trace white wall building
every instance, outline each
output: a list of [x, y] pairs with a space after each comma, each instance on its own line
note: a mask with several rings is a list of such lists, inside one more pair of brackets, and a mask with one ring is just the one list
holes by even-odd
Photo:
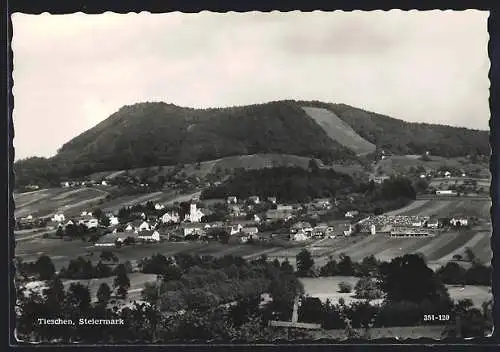
[[190, 206], [190, 210], [189, 214], [186, 214], [185, 220], [188, 221], [190, 221], [192, 223], [196, 223], [201, 222], [201, 220], [204, 215], [204, 213], [200, 210], [197, 208], [196, 204], [191, 204]]

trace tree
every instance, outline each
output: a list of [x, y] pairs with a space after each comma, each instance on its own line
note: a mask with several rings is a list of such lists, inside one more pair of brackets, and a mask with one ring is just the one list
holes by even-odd
[[56, 236], [61, 238], [64, 237], [65, 232], [64, 231], [62, 227], [58, 227], [57, 231], [56, 232]]
[[43, 255], [39, 257], [39, 258], [35, 263], [35, 269], [39, 276], [40, 280], [49, 280], [53, 278], [55, 274], [55, 267], [50, 257], [46, 256], [47, 255]]
[[352, 285], [350, 283], [343, 281], [341, 282], [340, 282], [338, 286], [339, 286], [339, 292], [342, 293], [348, 293], [352, 292]]
[[309, 276], [314, 265], [314, 261], [310, 252], [306, 249], [302, 249], [297, 255], [296, 257], [297, 269], [297, 274], [300, 276]]
[[339, 275], [348, 276], [350, 276], [355, 274], [354, 266], [352, 261], [350, 257], [343, 253], [341, 253], [340, 256], [340, 260], [337, 266], [337, 268]]
[[97, 298], [100, 303], [106, 305], [110, 299], [111, 295], [111, 290], [107, 283], [101, 283], [97, 292]]
[[125, 298], [127, 294], [127, 292], [130, 287], [130, 280], [127, 274], [126, 268], [123, 264], [119, 264], [115, 270], [116, 276], [114, 280], [114, 286], [116, 290], [117, 288], [117, 295], [121, 297], [121, 298]]
[[450, 304], [450, 299], [445, 287], [434, 272], [426, 265], [425, 261], [421, 256], [414, 254], [409, 254], [402, 257], [395, 258], [389, 263], [382, 263], [380, 267], [381, 287], [387, 295], [386, 299], [390, 302], [407, 301], [418, 303], [427, 300], [432, 303], [437, 303]]
[[109, 261], [118, 262], [118, 259], [116, 255], [111, 251], [106, 251], [101, 252], [100, 259], [103, 261]]
[[356, 284], [354, 289], [357, 298], [363, 299], [370, 300], [378, 299], [382, 297], [382, 292], [379, 288], [377, 282], [370, 278], [364, 277], [359, 280]]
[[68, 302], [71, 308], [72, 309], [81, 313], [87, 312], [90, 307], [91, 298], [90, 293], [88, 288], [79, 283], [72, 283], [68, 290], [67, 296]]
[[470, 263], [477, 263], [477, 258], [475, 254], [470, 247], [467, 247], [465, 250], [465, 255], [467, 259]]
[[110, 225], [110, 220], [107, 216], [103, 216], [99, 221], [102, 226], [109, 227]]
[[438, 269], [436, 273], [445, 284], [457, 285], [466, 284], [466, 270], [458, 264], [454, 262], [450, 262]]

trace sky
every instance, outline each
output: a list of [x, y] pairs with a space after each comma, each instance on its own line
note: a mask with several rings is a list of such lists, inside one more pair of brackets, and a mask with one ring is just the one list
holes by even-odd
[[383, 11], [325, 12], [218, 13], [116, 14], [29, 15], [17, 13], [12, 15], [13, 29], [12, 48], [13, 52], [14, 108], [13, 112], [15, 160], [35, 156], [51, 157], [66, 142], [105, 119], [124, 105], [148, 101], [162, 101], [188, 107], [219, 107], [252, 104], [285, 99], [315, 100], [347, 104], [407, 121], [434, 123], [488, 130], [490, 114], [488, 105], [489, 85], [488, 73], [490, 65], [487, 50], [488, 39], [487, 24], [488, 12], [474, 10], [460, 11]]

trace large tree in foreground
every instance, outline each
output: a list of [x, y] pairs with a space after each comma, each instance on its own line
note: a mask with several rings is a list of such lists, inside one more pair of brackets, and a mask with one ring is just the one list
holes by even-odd
[[423, 258], [420, 255], [412, 254], [401, 257], [394, 258], [390, 263], [384, 263], [380, 265], [381, 287], [386, 294], [387, 301], [391, 302], [406, 301], [419, 303], [425, 300], [434, 303], [450, 303], [450, 299], [446, 288], [436, 275], [426, 264]]

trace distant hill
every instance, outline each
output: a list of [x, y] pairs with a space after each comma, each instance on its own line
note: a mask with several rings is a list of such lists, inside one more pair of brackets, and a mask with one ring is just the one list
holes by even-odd
[[16, 181], [17, 185], [32, 183], [58, 183], [61, 178], [86, 176], [96, 172], [139, 168], [160, 165], [188, 164], [234, 156], [254, 154], [283, 154], [320, 159], [328, 163], [356, 163], [360, 154], [365, 154], [380, 148], [398, 154], [421, 154], [429, 150], [433, 155], [449, 157], [471, 154], [490, 155], [488, 132], [436, 125], [410, 123], [345, 105], [315, 102], [278, 101], [264, 104], [225, 108], [201, 109], [186, 108], [164, 103], [140, 103], [123, 107], [107, 119], [63, 145], [55, 157], [49, 159], [41, 158], [29, 158], [15, 163]]

